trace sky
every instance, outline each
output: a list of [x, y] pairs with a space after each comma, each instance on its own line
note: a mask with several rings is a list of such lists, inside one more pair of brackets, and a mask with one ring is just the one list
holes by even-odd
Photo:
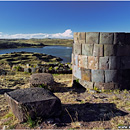
[[0, 38], [73, 38], [73, 33], [76, 32], [130, 32], [130, 1], [125, 2], [121, 1], [115, 1], [117, 2], [111, 1], [76, 1], [65, 1], [67, 2], [59, 1], [20, 1], [0, 1]]

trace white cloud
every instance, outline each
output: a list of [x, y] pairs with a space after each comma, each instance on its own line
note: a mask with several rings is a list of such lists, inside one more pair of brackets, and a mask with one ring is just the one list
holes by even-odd
[[25, 39], [36, 38], [63, 38], [67, 39], [68, 37], [68, 39], [73, 37], [72, 32], [72, 30], [70, 29], [66, 29], [68, 30], [64, 30], [66, 31], [62, 33], [58, 33], [52, 34], [42, 33], [28, 34], [15, 34], [11, 35], [7, 34], [2, 34], [4, 33], [0, 32], [0, 38], [4, 38], [7, 39], [5, 38], [10, 39], [25, 38]]

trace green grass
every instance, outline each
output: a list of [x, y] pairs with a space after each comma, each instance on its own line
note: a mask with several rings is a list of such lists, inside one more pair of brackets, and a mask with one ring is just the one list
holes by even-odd
[[52, 39], [46, 38], [44, 39], [4, 39], [2, 40], [1, 38], [0, 43], [1, 49], [4, 48], [2, 49], [9, 48], [16, 48], [31, 47], [35, 47], [40, 46], [38, 47], [42, 46], [41, 47], [45, 45], [59, 45], [68, 46], [72, 46], [73, 42], [73, 39]]
[[46, 85], [42, 84], [38, 86], [41, 88], [45, 88], [45, 86]]
[[27, 123], [30, 128], [31, 128], [35, 127], [37, 123], [35, 122], [37, 121], [33, 121], [30, 116], [28, 116], [27, 120], [26, 124]]
[[76, 83], [79, 83], [79, 79], [76, 79]]

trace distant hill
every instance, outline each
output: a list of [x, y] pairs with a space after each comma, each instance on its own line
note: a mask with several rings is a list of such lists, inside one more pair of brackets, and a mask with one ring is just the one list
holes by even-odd
[[74, 39], [53, 39], [49, 38], [43, 39], [37, 39], [31, 38], [33, 39], [0, 39], [0, 49], [13, 48], [29, 47], [38, 47], [36, 46], [41, 47], [47, 45], [59, 45], [68, 46], [72, 46], [73, 40]]

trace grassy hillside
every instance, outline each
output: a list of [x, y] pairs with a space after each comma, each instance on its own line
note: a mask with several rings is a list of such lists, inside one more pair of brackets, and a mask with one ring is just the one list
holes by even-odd
[[73, 40], [71, 39], [0, 39], [0, 49], [10, 48], [14, 48], [29, 47], [38, 47], [36, 46], [41, 47], [47, 45], [61, 45], [68, 46], [72, 46]]

